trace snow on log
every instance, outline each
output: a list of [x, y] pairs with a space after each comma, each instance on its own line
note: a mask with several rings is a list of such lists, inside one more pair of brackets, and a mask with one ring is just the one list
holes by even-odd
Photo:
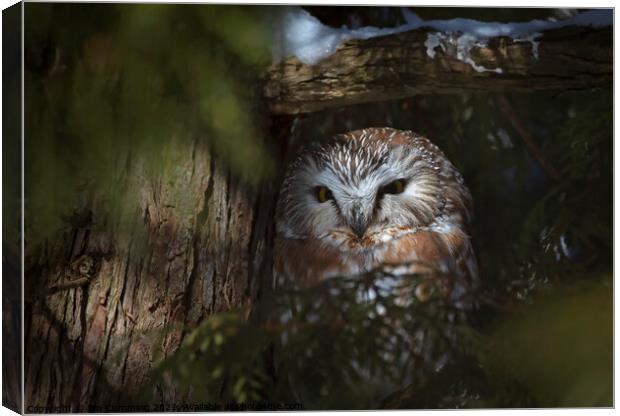
[[422, 21], [414, 15], [405, 16], [408, 23], [396, 28], [333, 29], [323, 25], [305, 11], [298, 9], [285, 17], [282, 34], [273, 55], [278, 62], [267, 70], [263, 92], [273, 114], [292, 114], [316, 111], [331, 107], [402, 98], [420, 94], [437, 94], [467, 92], [507, 92], [549, 90], [579, 90], [611, 85], [613, 78], [613, 37], [609, 10], [598, 10], [582, 13], [565, 22], [537, 21], [522, 23], [485, 23], [464, 19], [444, 21]]

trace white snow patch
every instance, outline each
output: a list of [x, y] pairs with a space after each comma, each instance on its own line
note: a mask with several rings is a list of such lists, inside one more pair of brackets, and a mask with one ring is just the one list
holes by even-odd
[[472, 66], [478, 72], [490, 72], [503, 73], [501, 68], [490, 69], [476, 63], [470, 55], [471, 50], [475, 47], [481, 47], [486, 46], [486, 42], [480, 40], [475, 36], [467, 33], [457, 35], [447, 34], [440, 32], [428, 34], [425, 43], [427, 50], [427, 55], [431, 58], [435, 58], [435, 48], [439, 47], [446, 53]]
[[276, 26], [273, 53], [274, 62], [278, 62], [289, 56], [295, 56], [304, 64], [312, 65], [333, 54], [343, 42], [353, 39], [366, 39], [404, 32], [424, 27], [436, 30], [436, 33], [429, 33], [425, 44], [428, 56], [433, 59], [436, 54], [435, 49], [440, 46], [445, 53], [453, 53], [455, 57], [469, 64], [477, 71], [490, 71], [501, 73], [501, 68], [490, 69], [476, 64], [470, 56], [471, 48], [484, 46], [490, 38], [500, 36], [510, 37], [517, 41], [531, 42], [533, 55], [538, 58], [538, 39], [544, 31], [569, 26], [590, 26], [596, 28], [613, 25], [613, 9], [595, 9], [578, 14], [569, 19], [559, 21], [539, 20], [512, 23], [484, 22], [471, 19], [459, 18], [447, 20], [424, 20], [406, 8], [402, 9], [405, 24], [390, 28], [364, 27], [356, 29], [330, 27], [323, 24], [308, 12], [299, 7], [289, 7], [279, 16]]
[[442, 34], [440, 33], [435, 34], [429, 33], [425, 42], [425, 45], [427, 49], [427, 55], [431, 58], [435, 58], [435, 47], [441, 47], [445, 52], [445, 48], [441, 42], [442, 38]]
[[347, 40], [354, 39], [365, 39], [397, 33], [403, 31], [402, 27], [389, 28], [364, 27], [357, 29], [349, 29], [345, 26], [339, 29], [330, 27], [323, 24], [315, 17], [300, 7], [289, 7], [280, 17], [277, 25], [276, 36], [272, 50], [274, 61], [278, 62], [287, 57], [293, 55], [306, 64], [315, 64], [326, 57], [334, 53], [338, 46]]

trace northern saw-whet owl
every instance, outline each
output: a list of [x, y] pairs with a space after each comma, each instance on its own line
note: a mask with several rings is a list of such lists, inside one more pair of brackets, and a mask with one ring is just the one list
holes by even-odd
[[443, 292], [455, 300], [476, 285], [478, 277], [477, 263], [467, 230], [472, 214], [472, 199], [461, 175], [440, 149], [429, 140], [413, 132], [386, 128], [369, 128], [335, 136], [328, 142], [303, 151], [289, 167], [281, 188], [277, 209], [275, 256], [275, 275], [279, 282], [291, 282], [300, 287], [308, 287], [332, 277], [357, 275], [388, 265], [393, 273], [443, 276]]

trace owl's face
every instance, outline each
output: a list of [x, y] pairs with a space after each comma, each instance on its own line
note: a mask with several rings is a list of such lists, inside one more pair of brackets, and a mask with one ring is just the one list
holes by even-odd
[[341, 136], [333, 142], [303, 154], [290, 168], [283, 186], [279, 206], [278, 233], [287, 238], [314, 238], [328, 245], [334, 245], [349, 249], [357, 249], [384, 243], [403, 233], [410, 232], [433, 223], [445, 204], [445, 198], [441, 196], [442, 184], [439, 172], [445, 159], [439, 150], [428, 142], [424, 142], [417, 146], [410, 140], [391, 140], [387, 137], [380, 140], [362, 132], [362, 135]]

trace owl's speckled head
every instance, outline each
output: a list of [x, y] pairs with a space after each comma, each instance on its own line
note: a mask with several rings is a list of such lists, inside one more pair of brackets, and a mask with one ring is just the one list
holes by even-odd
[[440, 223], [448, 202], [453, 206], [455, 197], [463, 206], [470, 195], [465, 190], [444, 196], [445, 180], [456, 179], [461, 183], [460, 175], [437, 147], [429, 141], [411, 132], [385, 128], [374, 128], [355, 131], [334, 137], [330, 142], [303, 152], [289, 168], [282, 186], [278, 206], [277, 233], [284, 238], [301, 239], [314, 238], [326, 244], [339, 246], [343, 249], [357, 249], [383, 243], [404, 233], [413, 232], [422, 227], [434, 226]]

